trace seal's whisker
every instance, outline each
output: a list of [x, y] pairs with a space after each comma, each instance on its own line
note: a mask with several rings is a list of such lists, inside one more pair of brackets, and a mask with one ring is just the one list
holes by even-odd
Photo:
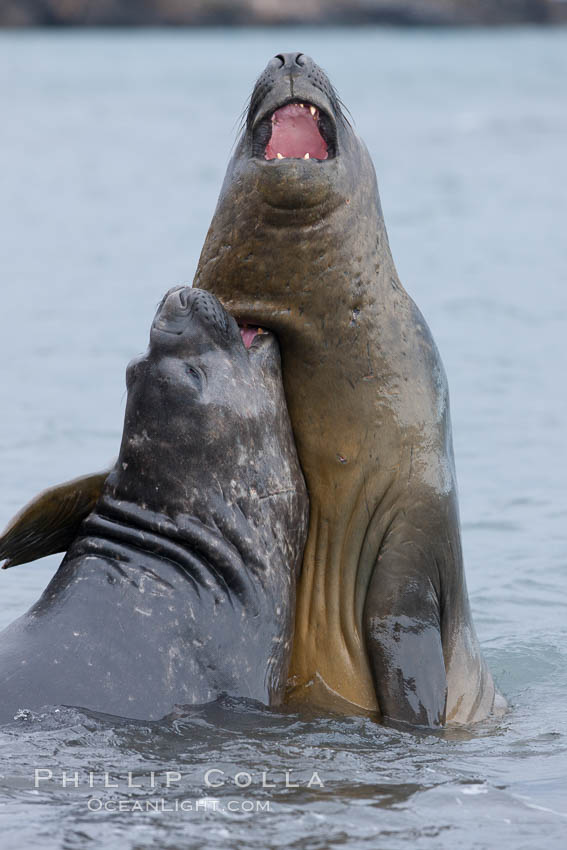
[[[354, 118], [350, 110], [344, 103], [340, 97], [335, 91], [334, 93], [336, 98], [337, 110], [344, 122], [346, 124], [352, 129], [356, 123]], [[345, 113], [347, 113], [349, 117], [347, 118]]]
[[242, 132], [246, 124], [246, 120], [250, 107], [252, 96], [251, 94], [247, 99], [241, 111], [237, 117], [234, 127], [235, 127], [238, 133]]

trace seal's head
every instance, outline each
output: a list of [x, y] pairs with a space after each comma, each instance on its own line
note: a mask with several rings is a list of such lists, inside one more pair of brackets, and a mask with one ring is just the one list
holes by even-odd
[[[352, 154], [359, 143], [343, 113], [340, 101], [327, 76], [311, 58], [301, 53], [278, 54], [270, 61], [258, 80], [252, 92], [244, 130], [235, 157], [241, 165], [240, 176], [259, 179], [258, 186], [266, 203], [276, 209], [291, 210], [308, 210], [316, 207], [331, 208], [352, 192]], [[249, 161], [244, 167], [243, 159]]]
[[[346, 118], [340, 100], [326, 74], [304, 53], [287, 53], [272, 58], [254, 86], [242, 132], [227, 170], [217, 207], [200, 259], [194, 284], [217, 294], [234, 316], [260, 324], [278, 334], [285, 360], [293, 337], [312, 338], [323, 317], [329, 314], [329, 296], [336, 298], [336, 278], [342, 284], [340, 319], [347, 324], [362, 311], [365, 280], [379, 268], [392, 268], [379, 200], [374, 168], [367, 149]], [[334, 333], [338, 341], [343, 331]]]
[[250, 518], [261, 517], [261, 501], [278, 493], [304, 492], [282, 388], [278, 345], [274, 335], [259, 328], [240, 328], [212, 294], [186, 287], [177, 287], [166, 293], [152, 324], [149, 347], [145, 354], [130, 363], [127, 372], [128, 397], [120, 456], [110, 481], [113, 499], [127, 501], [167, 516], [217, 514], [235, 503]]

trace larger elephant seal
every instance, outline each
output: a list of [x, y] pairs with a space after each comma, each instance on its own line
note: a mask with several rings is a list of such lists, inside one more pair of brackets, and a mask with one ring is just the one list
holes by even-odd
[[424, 318], [399, 281], [390, 252], [372, 163], [366, 148], [343, 115], [338, 98], [323, 71], [304, 54], [284, 54], [272, 59], [254, 87], [245, 127], [227, 171], [216, 210], [199, 262], [195, 284], [216, 294], [239, 321], [273, 329], [280, 341], [286, 396], [299, 455], [310, 495], [311, 519], [298, 594], [292, 672], [295, 698], [325, 700], [331, 696], [403, 721], [433, 725], [482, 719], [493, 710], [496, 694], [493, 681], [481, 655], [470, 612], [463, 569], [447, 383], [440, 357]]
[[307, 497], [295, 450], [281, 383], [277, 342], [272, 334], [257, 335], [246, 349], [236, 323], [211, 294], [184, 288], [169, 292], [153, 323], [148, 352], [128, 366], [128, 396], [120, 455], [95, 508], [82, 525], [61, 566], [37, 604], [0, 634], [0, 720], [10, 719], [18, 708], [38, 708], [47, 704], [76, 705], [121, 716], [148, 719], [163, 717], [177, 703], [205, 703], [224, 693], [252, 698], [270, 704], [282, 701], [291, 649], [296, 583], [307, 530]]

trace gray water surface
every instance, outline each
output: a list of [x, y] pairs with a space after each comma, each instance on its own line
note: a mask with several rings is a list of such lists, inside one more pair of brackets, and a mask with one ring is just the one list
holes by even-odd
[[[304, 29], [194, 32], [3, 33], [0, 37], [1, 155], [0, 184], [0, 525], [43, 486], [108, 465], [118, 452], [124, 411], [124, 374], [127, 361], [145, 348], [155, 305], [169, 286], [191, 281], [247, 97], [256, 76], [274, 53], [295, 49], [309, 53], [328, 71], [374, 156], [392, 248], [402, 280], [426, 316], [442, 354], [449, 379], [467, 575], [477, 629], [491, 668], [512, 709], [503, 719], [439, 734], [381, 728], [367, 719], [298, 717], [232, 699], [157, 723], [124, 722], [71, 709], [22, 714], [0, 732], [0, 847], [190, 847], [401, 848], [564, 848], [567, 844], [567, 513], [565, 494], [567, 271], [567, 31], [421, 32]], [[43, 590], [61, 559], [50, 558], [1, 574], [0, 627], [24, 612]], [[111, 811], [115, 807], [161, 800], [166, 811]], [[35, 789], [34, 769], [54, 772]], [[213, 778], [227, 784], [208, 788], [204, 774], [214, 768]], [[201, 810], [174, 811], [184, 800]]]

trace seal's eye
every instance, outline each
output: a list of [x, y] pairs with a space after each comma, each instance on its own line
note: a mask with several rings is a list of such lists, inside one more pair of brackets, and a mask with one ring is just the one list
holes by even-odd
[[191, 365], [185, 364], [185, 371], [191, 382], [194, 387], [199, 390], [202, 388], [203, 380], [203, 376], [201, 372], [197, 369]]

